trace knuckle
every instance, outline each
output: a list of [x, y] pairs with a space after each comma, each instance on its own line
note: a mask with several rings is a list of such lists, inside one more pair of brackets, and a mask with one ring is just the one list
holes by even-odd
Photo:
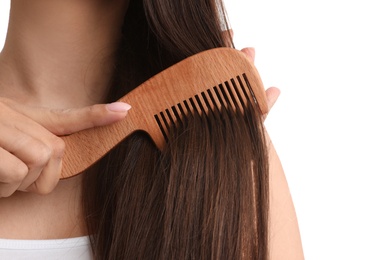
[[87, 127], [91, 127], [95, 126], [95, 124], [94, 122], [97, 114], [97, 110], [95, 105], [88, 107], [83, 111], [85, 111], [84, 118], [86, 119], [85, 122], [87, 123], [86, 126]]
[[95, 116], [99, 109], [99, 106], [97, 105], [93, 105], [86, 107], [86, 113], [87, 115], [93, 117], [91, 116]]
[[51, 128], [55, 133], [56, 134], [67, 134], [67, 130], [66, 123], [69, 116], [69, 110], [61, 110], [53, 109], [49, 111], [51, 112], [48, 120], [50, 122]]
[[64, 154], [65, 148], [65, 142], [59, 137], [55, 136], [54, 135], [50, 141], [50, 142], [52, 149], [52, 156], [55, 158], [62, 158]]
[[36, 147], [31, 155], [29, 162], [29, 166], [33, 167], [34, 168], [38, 167], [42, 167], [46, 165], [52, 156], [52, 148], [51, 150], [48, 146], [41, 144]]
[[88, 119], [89, 127], [93, 127], [98, 126], [102, 118], [104, 118], [105, 114], [106, 114], [106, 110], [101, 109], [101, 106], [99, 105], [93, 105], [87, 108], [86, 118]]

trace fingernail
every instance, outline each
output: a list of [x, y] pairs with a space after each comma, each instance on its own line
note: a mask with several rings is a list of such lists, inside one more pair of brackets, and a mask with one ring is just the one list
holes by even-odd
[[111, 111], [114, 112], [124, 112], [128, 111], [131, 107], [132, 106], [128, 104], [123, 102], [113, 102], [115, 103], [106, 104], [106, 108]]

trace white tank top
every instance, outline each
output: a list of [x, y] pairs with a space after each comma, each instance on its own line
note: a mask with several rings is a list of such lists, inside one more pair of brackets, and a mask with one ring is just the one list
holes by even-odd
[[64, 239], [40, 240], [27, 240], [5, 239], [0, 239], [0, 259], [24, 260], [42, 260], [46, 259], [67, 260], [89, 260], [93, 259], [89, 238], [85, 235], [84, 237], [80, 237]]

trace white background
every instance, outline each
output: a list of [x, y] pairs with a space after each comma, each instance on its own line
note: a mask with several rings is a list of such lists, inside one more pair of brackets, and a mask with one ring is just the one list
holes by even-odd
[[[283, 92], [268, 118], [266, 124], [284, 166], [298, 215], [306, 260], [390, 259], [390, 190], [389, 185], [390, 163], [390, 100], [390, 10], [386, 0], [333, 0], [321, 1], [298, 0], [292, 1], [284, 0], [225, 0], [234, 32], [237, 49], [253, 45], [256, 49], [256, 63], [265, 86], [277, 86]], [[9, 5], [9, 0], [0, 0], [0, 43], [2, 47], [7, 24]]]

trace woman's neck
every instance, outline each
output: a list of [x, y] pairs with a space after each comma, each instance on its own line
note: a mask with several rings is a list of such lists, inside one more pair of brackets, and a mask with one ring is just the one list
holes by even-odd
[[36, 0], [32, 1], [12, 0], [9, 27], [4, 48], [0, 55], [0, 96], [11, 98], [28, 104], [46, 106], [56, 108], [63, 108], [88, 105], [94, 103], [102, 102], [111, 78], [115, 52], [118, 42], [127, 0], [112, 1], [96, 0]]

